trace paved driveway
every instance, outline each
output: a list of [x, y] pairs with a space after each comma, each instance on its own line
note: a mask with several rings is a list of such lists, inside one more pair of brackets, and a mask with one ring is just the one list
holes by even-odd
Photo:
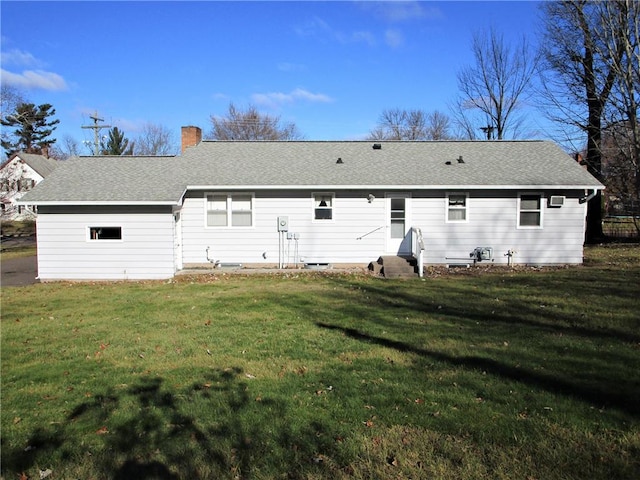
[[37, 263], [36, 256], [28, 256], [30, 257], [17, 258], [5, 260], [2, 261], [0, 266], [1, 272], [0, 284], [3, 288], [9, 286], [19, 286], [30, 285], [36, 283], [37, 269]]

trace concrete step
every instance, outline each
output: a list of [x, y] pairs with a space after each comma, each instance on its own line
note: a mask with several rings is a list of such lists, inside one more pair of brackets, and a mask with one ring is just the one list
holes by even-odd
[[416, 261], [412, 258], [390, 255], [386, 255], [378, 258], [377, 262], [370, 262], [369, 269], [384, 276], [386, 278], [413, 278], [419, 275], [416, 270]]

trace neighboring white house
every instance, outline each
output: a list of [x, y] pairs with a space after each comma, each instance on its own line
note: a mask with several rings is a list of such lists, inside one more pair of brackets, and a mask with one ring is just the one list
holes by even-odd
[[84, 157], [68, 160], [22, 200], [24, 204], [38, 206], [37, 230], [39, 279], [44, 280], [71, 279], [167, 279], [183, 268], [207, 265], [241, 264], [246, 267], [292, 267], [306, 264], [365, 265], [383, 255], [404, 255], [418, 252], [417, 241], [421, 232], [423, 264], [453, 264], [475, 260], [500, 264], [578, 264], [582, 262], [587, 199], [603, 186], [554, 143], [543, 141], [466, 141], [398, 142], [383, 141], [201, 142], [175, 157]]
[[19, 152], [12, 155], [0, 168], [0, 219], [5, 220], [35, 220], [35, 209], [28, 205], [16, 205], [17, 201], [55, 169], [57, 161], [42, 155]]

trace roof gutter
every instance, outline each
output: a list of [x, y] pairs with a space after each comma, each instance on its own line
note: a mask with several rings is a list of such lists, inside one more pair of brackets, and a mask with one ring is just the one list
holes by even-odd
[[180, 206], [180, 201], [72, 201], [74, 200], [66, 201], [31, 201], [17, 200], [15, 205], [51, 206], [85, 206], [89, 205], [94, 206], [152, 206], [156, 205], [175, 206]]
[[359, 190], [365, 189], [370, 190], [374, 189], [381, 190], [533, 190], [537, 191], [542, 190], [597, 190], [605, 187], [596, 187], [592, 185], [561, 185], [557, 184], [541, 185], [466, 185], [462, 184], [440, 185], [378, 184], [367, 185], [359, 184], [302, 184], [288, 185], [284, 184], [264, 185], [255, 184], [239, 185], [191, 184], [186, 187], [186, 190], [217, 190], [222, 191], [245, 190]]

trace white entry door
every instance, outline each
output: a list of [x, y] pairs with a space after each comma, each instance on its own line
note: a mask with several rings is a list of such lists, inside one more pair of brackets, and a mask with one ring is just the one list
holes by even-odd
[[400, 254], [405, 254], [410, 253], [410, 242], [405, 241], [406, 234], [410, 228], [410, 198], [410, 194], [404, 193], [391, 193], [386, 195], [387, 209], [387, 253]]

